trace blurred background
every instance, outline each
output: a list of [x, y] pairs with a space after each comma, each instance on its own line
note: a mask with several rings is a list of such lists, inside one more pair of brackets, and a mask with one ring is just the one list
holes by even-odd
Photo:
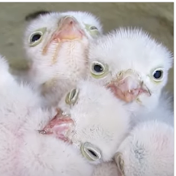
[[[1, 23], [0, 32], [0, 53], [6, 57], [9, 61], [12, 67], [18, 69], [26, 69], [27, 64], [24, 59], [25, 56], [23, 48], [23, 39], [24, 31], [28, 22], [25, 18], [30, 14], [34, 12], [42, 10], [51, 11], [88, 11], [99, 17], [103, 25], [104, 29], [104, 33], [106, 33], [113, 29], [123, 26], [127, 26], [138, 27], [142, 28], [147, 31], [160, 42], [161, 42], [169, 48], [172, 53], [173, 51], [173, 31], [174, 7], [174, 3], [122, 3], [118, 2], [114, 3], [89, 3], [85, 2], [81, 3], [63, 3], [59, 2], [51, 3], [47, 2], [43, 3], [0, 3], [0, 25]], [[171, 91], [173, 91], [173, 69], [172, 69], [169, 76], [169, 80], [166, 88]]]

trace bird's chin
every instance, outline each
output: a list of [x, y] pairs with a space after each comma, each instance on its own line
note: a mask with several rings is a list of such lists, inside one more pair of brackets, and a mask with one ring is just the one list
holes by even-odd
[[39, 130], [39, 134], [40, 133], [44, 135], [50, 135], [55, 137], [63, 141], [71, 144], [72, 142], [69, 137], [71, 133], [73, 133], [74, 122], [73, 121], [70, 117], [70, 115], [66, 114], [59, 109], [57, 109], [57, 113], [47, 124], [42, 130]]

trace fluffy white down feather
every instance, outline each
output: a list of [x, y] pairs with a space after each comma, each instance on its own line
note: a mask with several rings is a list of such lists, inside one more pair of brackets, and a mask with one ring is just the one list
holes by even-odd
[[60, 175], [65, 176], [71, 176], [69, 175], [80, 176], [85, 175], [90, 176], [94, 168], [85, 161], [80, 152], [73, 147], [51, 136], [44, 136], [37, 131], [41, 129], [46, 125], [46, 123], [57, 113], [53, 110], [48, 110], [40, 108], [42, 101], [36, 92], [32, 91], [28, 85], [18, 84], [12, 76], [8, 71], [8, 65], [4, 58], [0, 58], [0, 119], [0, 162], [0, 175], [7, 176], [37, 176], [41, 175], [46, 176], [56, 176]]
[[155, 120], [151, 121], [140, 123], [133, 129], [125, 140], [121, 144], [115, 157], [116, 162], [118, 166], [119, 176], [124, 176], [122, 175], [129, 176], [174, 176], [174, 128], [168, 124]]
[[[128, 132], [130, 123], [130, 113], [128, 113], [124, 105], [124, 102], [114, 97], [111, 91], [106, 88], [105, 87], [86, 80], [78, 82], [76, 89], [79, 92], [70, 98], [75, 100], [73, 104], [66, 103], [68, 102], [68, 98], [71, 92], [73, 93], [75, 91], [71, 91], [62, 98], [58, 106], [63, 112], [63, 114], [66, 114], [66, 118], [69, 118], [73, 120], [73, 125], [68, 124], [68, 131], [63, 132], [59, 127], [61, 117], [58, 118], [58, 121], [50, 121], [51, 127], [49, 124], [45, 129], [46, 131], [50, 131], [52, 135], [58, 136], [58, 131], [66, 135], [64, 136], [70, 140], [75, 146], [79, 148], [82, 143], [88, 142], [97, 147], [101, 154], [101, 158], [92, 163], [98, 163], [104, 161], [111, 161], [114, 155], [117, 148]], [[55, 124], [53, 128], [54, 122]]]
[[[1, 146], [1, 150], [3, 150], [8, 146], [9, 146], [8, 150], [12, 151], [12, 157], [8, 151], [8, 157], [5, 153], [2, 159], [7, 158], [9, 159], [4, 160], [7, 165], [11, 163], [9, 161], [14, 159], [14, 163], [17, 163], [12, 165], [7, 168], [1, 166], [2, 170], [2, 174], [10, 170], [9, 176], [12, 175], [19, 174], [27, 176], [30, 175], [35, 175], [36, 170], [38, 170], [38, 172], [36, 176], [40, 175], [41, 173], [47, 175], [55, 175], [62, 174], [60, 175], [66, 176], [67, 174], [74, 173], [75, 170], [75, 175], [79, 175], [78, 172], [82, 175], [84, 171], [84, 176], [85, 174], [85, 169], [89, 170], [88, 175], [90, 175], [92, 170], [92, 167], [84, 161], [78, 150], [73, 148], [73, 147], [66, 144], [59, 140], [57, 140], [49, 136], [45, 136], [45, 137], [37, 133], [36, 130], [40, 128], [41, 129], [44, 127], [49, 119], [49, 117], [48, 116], [52, 113], [50, 112], [39, 108], [41, 107], [42, 101], [38, 96], [38, 94], [33, 95], [34, 92], [27, 86], [23, 85], [18, 86], [14, 80], [13, 83], [11, 84], [10, 82], [7, 84], [10, 88], [9, 83], [12, 86], [14, 91], [21, 94], [20, 97], [24, 97], [24, 94], [26, 99], [25, 101], [19, 98], [19, 102], [16, 102], [15, 97], [17, 95], [13, 96], [14, 95], [8, 94], [10, 99], [6, 100], [6, 96], [8, 91], [12, 90], [12, 88], [10, 90], [8, 87], [6, 90], [5, 92], [0, 93], [0, 96], [2, 96], [3, 102], [0, 103], [5, 105], [1, 107], [1, 109], [3, 116], [7, 115], [7, 118], [10, 118], [13, 122], [14, 127], [9, 125], [2, 117], [2, 123], [5, 128], [11, 128], [11, 126], [13, 130], [9, 133], [9, 129], [4, 129], [2, 132], [2, 138], [4, 142], [5, 134], [6, 136], [8, 132], [9, 137], [13, 140], [12, 141], [7, 143], [7, 141], [4, 143], [6, 144]], [[131, 171], [135, 176], [137, 173], [137, 176], [146, 173], [146, 176], [150, 175], [171, 176], [173, 173], [172, 169], [173, 165], [173, 157], [172, 159], [173, 154], [172, 145], [173, 145], [172, 140], [173, 135], [172, 132], [173, 129], [159, 122], [150, 122], [152, 121], [143, 123], [137, 125], [131, 133], [125, 140], [122, 146], [128, 148], [128, 147], [131, 148], [136, 141], [134, 140], [136, 140], [143, 145], [146, 145], [147, 148], [149, 143], [152, 143], [150, 141], [157, 139], [152, 137], [158, 134], [154, 131], [154, 129], [158, 130], [157, 132], [162, 129], [165, 133], [163, 135], [167, 134], [166, 135], [168, 139], [168, 146], [169, 146], [171, 150], [169, 151], [164, 151], [166, 155], [159, 157], [159, 156], [163, 151], [164, 150], [160, 151], [157, 150], [155, 157], [148, 155], [150, 157], [145, 159], [148, 161], [152, 161], [155, 167], [155, 168], [151, 165], [149, 165], [145, 166], [149, 168], [146, 168], [148, 169], [141, 167], [141, 165], [134, 164], [133, 162], [128, 163], [129, 159], [130, 161], [133, 156], [128, 153], [128, 157], [124, 151], [124, 149], [122, 150], [121, 147], [119, 151], [122, 151], [125, 153], [124, 161], [126, 165], [125, 164], [124, 171], [127, 176], [128, 176], [129, 172], [131, 175]], [[152, 46], [157, 48], [154, 48], [159, 50], [159, 51], [163, 49], [163, 51], [164, 52], [160, 52], [161, 56], [163, 54], [164, 56], [164, 53], [166, 57], [164, 58], [160, 60], [163, 65], [161, 66], [164, 66], [163, 62], [165, 62], [165, 66], [164, 70], [166, 74], [164, 76], [163, 83], [162, 81], [160, 85], [153, 85], [152, 83], [145, 79], [145, 75], [141, 74], [144, 79], [146, 84], [150, 89], [152, 96], [149, 98], [143, 95], [139, 96], [143, 103], [144, 101], [144, 108], [146, 108], [146, 113], [141, 113], [140, 109], [143, 109], [142, 106], [135, 102], [129, 105], [131, 111], [137, 112], [137, 114], [133, 122], [139, 122], [154, 119], [159, 119], [169, 124], [173, 125], [173, 113], [170, 109], [170, 101], [168, 97], [164, 92], [161, 97], [161, 92], [167, 81], [167, 77], [168, 71], [169, 70], [171, 66], [171, 56], [169, 56], [169, 52], [163, 47], [161, 45], [155, 46], [155, 41], [152, 44], [153, 41], [152, 38], [151, 40], [152, 42], [148, 41], [146, 49], [148, 47], [149, 47], [151, 51]], [[109, 174], [107, 176], [119, 174], [116, 169], [116, 167], [114, 163], [103, 163], [102, 165], [98, 166], [93, 175], [94, 176], [101, 176]], [[74, 114], [75, 118], [76, 121], [78, 125], [78, 129], [79, 129], [76, 136], [76, 140], [78, 139], [84, 141], [85, 141], [85, 133], [82, 137], [81, 135], [82, 131], [82, 128], [84, 128], [81, 123], [77, 122], [78, 118], [79, 118], [77, 112], [81, 113], [80, 109], [86, 110], [82, 106], [81, 109], [78, 105], [78, 108], [73, 107], [70, 111], [68, 107], [63, 107], [63, 109], [66, 109], [70, 114]], [[15, 109], [13, 113], [18, 115], [19, 113], [22, 117], [25, 113], [26, 117], [25, 119], [22, 119], [19, 115], [17, 122], [14, 117], [14, 119], [12, 119], [11, 115], [8, 115], [9, 109], [4, 111], [5, 107], [9, 106], [8, 107], [13, 107], [11, 110], [14, 108]], [[21, 150], [19, 156], [22, 156], [22, 160], [15, 161], [16, 153], [17, 150], [10, 146], [13, 146], [13, 144], [20, 144], [21, 145], [22, 153]], [[67, 158], [65, 157], [68, 156], [71, 158], [68, 159], [70, 164], [74, 166], [69, 168], [71, 168], [71, 170], [67, 170], [68, 168], [66, 169], [65, 165], [63, 165], [63, 159], [61, 163], [58, 159], [61, 158]], [[159, 57], [158, 53], [156, 53], [152, 50], [149, 57], [149, 55], [144, 58], [149, 58], [155, 55], [155, 59]], [[136, 66], [132, 60], [130, 60], [131, 65], [138, 71], [137, 67], [140, 66], [140, 61], [134, 62], [138, 63]], [[112, 158], [112, 154], [107, 150], [105, 160], [111, 160], [108, 158]], [[24, 135], [24, 141], [21, 142], [18, 135], [15, 130], [20, 131], [19, 135]], [[85, 89], [84, 86], [85, 84], [85, 87], [90, 87], [92, 86], [86, 85], [88, 83], [82, 83], [77, 85], [80, 86], [81, 90], [83, 84], [83, 89]], [[157, 169], [161, 167], [162, 167], [162, 163], [167, 164], [168, 161], [169, 165], [162, 170]], [[126, 37], [127, 34], [128, 38], [131, 34], [127, 30], [126, 33], [123, 33], [123, 29], [121, 35]], [[81, 171], [78, 171], [77, 166], [80, 162], [83, 166], [81, 170]], [[109, 81], [110, 74], [109, 76], [100, 81], [100, 83], [108, 83], [105, 81], [108, 77], [108, 81]], [[56, 152], [56, 147], [52, 147], [54, 146], [58, 146], [56, 145], [61, 146], [59, 149], [61, 148], [60, 153], [56, 153], [59, 151], [57, 150]], [[29, 117], [35, 117], [37, 120], [26, 120], [27, 117], [31, 116]], [[142, 134], [145, 135], [147, 134], [146, 139], [147, 137], [146, 141], [142, 141]], [[6, 85], [6, 79], [3, 78], [4, 81], [0, 82], [0, 87], [2, 83], [2, 85]], [[141, 34], [142, 38], [144, 34], [139, 31], [137, 31], [137, 33], [139, 35], [139, 39]], [[166, 139], [161, 134], [160, 139], [161, 142]], [[29, 173], [26, 172], [26, 170], [30, 170], [31, 166], [32, 164], [34, 169], [34, 170], [29, 171]], [[77, 163], [75, 163], [75, 160], [69, 159], [74, 157], [78, 158]], [[115, 64], [113, 63], [114, 65], [108, 68], [113, 68], [111, 71], [115, 68], [115, 69], [119, 69], [118, 68], [114, 66]], [[151, 137], [146, 131], [146, 127], [149, 132], [151, 129]], [[157, 62], [151, 66], [152, 66], [159, 63], [159, 59], [154, 60]], [[151, 153], [154, 152], [155, 148], [152, 148], [153, 146], [150, 149]], [[92, 142], [92, 139], [88, 139], [86, 134], [86, 141], [90, 141]], [[40, 115], [41, 117], [46, 116], [45, 120], [41, 120]], [[132, 136], [137, 136], [136, 138], [131, 138], [131, 135], [131, 134], [135, 133]], [[155, 159], [158, 157], [159, 158], [163, 157], [161, 161]], [[22, 161], [26, 161], [21, 165], [17, 164]], [[132, 49], [136, 49], [132, 48], [127, 55], [130, 53], [133, 54]], [[84, 96], [85, 98], [87, 94], [88, 93], [86, 89]], [[128, 145], [130, 140], [131, 142], [132, 140], [132, 146]], [[49, 160], [47, 153], [52, 156]], [[118, 67], [123, 70], [124, 69], [122, 65]], [[7, 79], [9, 77], [10, 80], [12, 80], [9, 75], [7, 73]], [[149, 36], [145, 36], [146, 38], [145, 37], [146, 40], [151, 39], [147, 37]], [[21, 112], [22, 109], [24, 109], [24, 113], [20, 114]], [[141, 132], [141, 137], [136, 135]], [[65, 155], [65, 150], [69, 152], [67, 154], [66, 156]], [[137, 45], [138, 41], [138, 37], [135, 41]], [[165, 58], [170, 58], [167, 62], [166, 62]], [[10, 102], [12, 103], [8, 104], [3, 104], [6, 102]], [[32, 146], [31, 145], [31, 141], [35, 141]], [[169, 156], [169, 160], [165, 158], [165, 156]], [[28, 158], [31, 158], [31, 164], [28, 160]], [[143, 71], [145, 69], [143, 68], [138, 72], [139, 74], [141, 70]], [[28, 98], [25, 94], [29, 94], [29, 100]], [[42, 153], [41, 152], [41, 145], [43, 146]], [[49, 98], [53, 99], [53, 97], [49, 95]], [[26, 104], [28, 105], [29, 109], [24, 107], [26, 106], [27, 108]], [[98, 146], [97, 142], [93, 142], [95, 144]], [[144, 54], [144, 56], [147, 52], [145, 54], [145, 50], [143, 50]], [[12, 102], [12, 99], [14, 103], [15, 101], [15, 106]], [[36, 165], [32, 162], [36, 161]], [[20, 107], [19, 106], [23, 108], [21, 109], [17, 109]], [[60, 167], [57, 167], [59, 162]], [[120, 49], [119, 49], [121, 54], [123, 55]], [[25, 131], [30, 131], [30, 135], [29, 133]], [[113, 73], [111, 79], [113, 76], [114, 72], [110, 72]], [[4, 64], [4, 67], [6, 67], [6, 64]], [[63, 90], [66, 90], [65, 86]], [[157, 102], [162, 102], [162, 104], [161, 104]], [[29, 115], [26, 115], [29, 111]], [[105, 145], [102, 142], [101, 145]], [[155, 144], [158, 145], [157, 148], [160, 143]], [[40, 155], [39, 159], [38, 159], [38, 155]], [[58, 160], [58, 163], [54, 162]], [[20, 168], [25, 168], [25, 170], [24, 170]], [[112, 151], [114, 152], [115, 147]], [[125, 45], [124, 43], [124, 49], [125, 47], [126, 43]], [[22, 104], [17, 104], [20, 102]], [[30, 104], [29, 102], [34, 102]], [[26, 144], [24, 146], [23, 142]], [[20, 167], [15, 167], [19, 165]], [[54, 113], [51, 114], [54, 116]], [[17, 135], [14, 135], [15, 132]], [[55, 159], [52, 157], [55, 156]], [[14, 170], [13, 174], [11, 171], [13, 171]], [[17, 88], [15, 88], [16, 84]], [[90, 108], [88, 108], [89, 112]], [[82, 114], [79, 116], [82, 116], [83, 112]], [[18, 126], [20, 123], [20, 127]], [[21, 127], [21, 125], [23, 126], [25, 127]], [[144, 131], [146, 133], [142, 133]], [[36, 156], [37, 158], [38, 160], [36, 160]], [[135, 160], [134, 158], [134, 162], [136, 162]], [[45, 174], [45, 170], [46, 170], [46, 174]], [[139, 57], [137, 56], [138, 57], [133, 57], [135, 58]], [[1, 62], [5, 63], [4, 61]], [[92, 89], [93, 91], [93, 88], [89, 88]], [[33, 100], [36, 99], [36, 101]], [[50, 150], [47, 149], [50, 148]], [[140, 54], [142, 53], [137, 53]], [[125, 55], [124, 58], [126, 57]], [[76, 110], [73, 109], [75, 108]], [[88, 114], [89, 115], [92, 113]], [[50, 118], [52, 117], [51, 115]], [[94, 138], [93, 141], [95, 140]], [[44, 142], [47, 141], [49, 142]], [[169, 152], [171, 153], [166, 153]], [[44, 161], [47, 160], [46, 162]], [[0, 172], [1, 174], [1, 169]], [[148, 172], [145, 171], [147, 170]], [[127, 164], [126, 163], [127, 160]]]
[[[61, 13], [57, 12], [53, 12], [41, 15], [36, 19], [31, 21], [27, 28], [25, 32], [24, 43], [26, 54], [31, 65], [29, 71], [29, 81], [35, 85], [38, 86], [42, 93], [47, 99], [50, 105], [56, 105], [58, 101], [63, 95], [66, 92], [71, 88], [75, 86], [78, 80], [85, 78], [86, 74], [87, 64], [87, 54], [90, 40], [94, 40], [97, 36], [102, 33], [102, 29], [101, 25], [99, 21], [95, 16], [90, 13], [86, 12], [74, 12], [70, 11]], [[30, 44], [31, 38], [37, 31], [44, 31], [42, 36], [36, 43], [38, 44], [34, 45]], [[79, 36], [82, 35], [82, 38]], [[52, 36], [57, 35], [54, 37]]]
[[[173, 164], [174, 162], [173, 157], [174, 153], [173, 148], [173, 127], [174, 123], [173, 104], [173, 96], [167, 92], [162, 91], [167, 82], [168, 71], [171, 67], [173, 59], [167, 48], [157, 42], [144, 32], [137, 29], [127, 29], [121, 28], [121, 29], [101, 37], [96, 41], [92, 42], [89, 53], [90, 67], [90, 74], [88, 75], [89, 79], [102, 85], [106, 85], [115, 79], [121, 71], [131, 69], [137, 71], [152, 94], [150, 97], [143, 95], [138, 96], [141, 102], [134, 101], [130, 103], [127, 103], [128, 108], [132, 113], [131, 119], [133, 131], [129, 134], [120, 147], [119, 152], [125, 155], [123, 159], [126, 164], [124, 168], [126, 176], [130, 175], [141, 176], [157, 175], [160, 176], [169, 176], [173, 175]], [[117, 170], [114, 163], [108, 163], [98, 166], [94, 173], [97, 176], [111, 175], [122, 176], [123, 174]], [[148, 150], [148, 155], [143, 161], [148, 163], [146, 170], [140, 165], [138, 165], [133, 157], [136, 143], [140, 145], [144, 146], [144, 150]], [[162, 67], [164, 71], [163, 81], [156, 83], [149, 76], [151, 70], [158, 67]], [[99, 76], [93, 69], [92, 65], [98, 61], [104, 66], [102, 75], [99, 68]], [[166, 148], [162, 151], [158, 151], [155, 147], [159, 147], [160, 144], [165, 142], [165, 136], [168, 138], [167, 141], [168, 148]], [[154, 136], [159, 134], [161, 133], [160, 138], [156, 142]], [[110, 167], [114, 168], [114, 173], [112, 173]], [[155, 141], [155, 146], [151, 144]], [[165, 167], [162, 163], [167, 163]], [[153, 120], [158, 120], [155, 122], [151, 121]], [[143, 138], [147, 140], [143, 142]], [[156, 152], [156, 156], [152, 154]], [[161, 166], [163, 169], [159, 170]], [[152, 147], [150, 149], [148, 145]], [[117, 164], [118, 160], [116, 160]]]
[[[173, 59], [172, 55], [165, 46], [158, 42], [150, 36], [145, 32], [139, 29], [121, 28], [120, 29], [113, 31], [108, 34], [101, 36], [95, 41], [91, 43], [89, 51], [89, 68], [90, 70], [88, 74], [89, 79], [102, 85], [105, 85], [110, 87], [117, 97], [129, 102], [129, 110], [136, 114], [142, 112], [142, 113], [146, 110], [147, 112], [155, 108], [158, 104], [161, 92], [163, 88], [166, 84], [168, 79], [168, 72], [172, 65]], [[142, 90], [138, 88], [142, 88], [143, 93], [136, 92], [136, 90]], [[158, 77], [158, 79], [154, 79], [154, 73], [156, 73], [155, 77]], [[130, 97], [135, 99], [129, 99], [129, 95]], [[161, 72], [156, 72], [157, 71], [163, 71]]]
[[174, 127], [174, 119], [173, 102], [173, 95], [171, 93], [164, 91], [162, 91], [161, 95], [160, 95], [158, 103], [156, 107], [152, 110], [147, 111], [142, 113], [143, 112], [141, 112], [136, 115], [137, 114], [133, 114], [131, 118], [132, 120], [132, 126], [133, 126], [139, 123], [148, 121], [153, 120], [157, 120], [165, 123], [173, 127]]
[[[150, 113], [143, 115], [142, 119], [138, 119], [138, 123], [136, 125], [120, 145], [114, 158], [116, 161], [105, 163], [99, 164], [95, 169], [92, 176], [150, 176], [174, 176], [174, 139], [173, 114], [170, 110], [159, 108], [156, 112], [156, 110]], [[162, 116], [159, 119], [158, 116]], [[118, 159], [120, 155], [120, 160]]]

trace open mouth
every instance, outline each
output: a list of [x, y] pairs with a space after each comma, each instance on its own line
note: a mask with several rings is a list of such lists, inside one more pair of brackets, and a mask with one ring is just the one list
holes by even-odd
[[39, 133], [47, 135], [51, 135], [54, 136], [59, 139], [64, 141], [65, 142], [71, 143], [71, 140], [69, 138], [69, 133], [70, 135], [73, 131], [74, 123], [72, 119], [71, 120], [70, 115], [66, 114], [63, 113], [62, 110], [58, 109], [57, 112], [58, 112], [55, 117], [51, 120], [49, 122], [42, 130], [39, 130]]
[[118, 77], [110, 83], [107, 84], [107, 87], [111, 89], [111, 90], [117, 98], [122, 100], [128, 103], [131, 102], [135, 101], [133, 100], [138, 100], [139, 95], [144, 94], [145, 94], [148, 96], [152, 95], [151, 94], [150, 90], [147, 87], [141, 80], [138, 75], [134, 71], [130, 70], [126, 70], [128, 71], [121, 72], [120, 75], [116, 76]]

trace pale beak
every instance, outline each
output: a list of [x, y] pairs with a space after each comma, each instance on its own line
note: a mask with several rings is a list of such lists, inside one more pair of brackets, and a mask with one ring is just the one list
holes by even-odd
[[84, 34], [84, 33], [79, 24], [77, 20], [73, 17], [69, 16], [64, 16], [66, 17], [62, 17], [59, 21], [59, 25], [57, 30], [53, 35], [53, 40], [57, 39], [64, 40], [64, 39], [67, 40], [81, 39]]
[[57, 114], [53, 119], [49, 121], [47, 125], [41, 130], [39, 130], [39, 134], [40, 133], [44, 135], [52, 135], [59, 139], [69, 143], [71, 143], [68, 136], [70, 132], [71, 133], [74, 122], [73, 121], [70, 117], [69, 115], [63, 114], [63, 113], [60, 109]]
[[137, 99], [139, 95], [144, 94], [150, 96], [151, 94], [149, 90], [145, 84], [141, 80], [138, 74], [132, 70], [130, 69], [120, 73], [117, 77], [117, 78], [107, 85], [108, 88], [110, 88], [117, 98], [118, 98], [126, 102], [132, 102]]
[[[44, 47], [43, 52], [43, 54], [46, 54], [49, 46], [52, 42], [59, 43], [75, 40], [81, 40], [83, 36], [86, 36], [84, 31], [82, 29], [78, 22], [74, 17], [68, 16], [63, 16], [58, 22], [58, 28], [53, 33], [49, 41], [48, 41]], [[56, 49], [57, 51], [59, 50], [57, 49]], [[59, 48], [59, 45], [58, 46]]]

